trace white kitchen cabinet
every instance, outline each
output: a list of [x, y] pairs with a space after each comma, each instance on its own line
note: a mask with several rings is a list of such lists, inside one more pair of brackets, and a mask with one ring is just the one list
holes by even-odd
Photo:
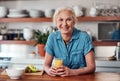
[[96, 72], [113, 72], [120, 73], [120, 61], [106, 61], [108, 60], [104, 61], [96, 60]]

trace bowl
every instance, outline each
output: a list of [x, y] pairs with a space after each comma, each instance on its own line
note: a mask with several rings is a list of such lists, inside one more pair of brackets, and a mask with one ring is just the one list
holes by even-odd
[[20, 79], [24, 72], [24, 69], [22, 68], [9, 68], [7, 69], [6, 70], [7, 74], [10, 78], [11, 79]]
[[29, 11], [29, 16], [33, 18], [43, 17], [44, 16], [44, 12], [42, 10], [32, 9]]
[[22, 9], [9, 9], [9, 14], [25, 14], [26, 12], [26, 10]]

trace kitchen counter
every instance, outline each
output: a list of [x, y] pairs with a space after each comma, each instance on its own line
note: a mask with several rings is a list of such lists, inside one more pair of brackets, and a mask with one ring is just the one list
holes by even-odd
[[95, 63], [96, 61], [96, 66], [100, 66], [113, 67], [120, 67], [120, 61], [115, 60], [111, 60], [108, 58], [96, 58]]
[[[120, 61], [112, 60], [107, 59], [109, 58], [96, 58], [95, 63], [96, 61], [96, 72], [116, 72], [120, 73]], [[36, 59], [28, 59], [18, 58], [20, 59], [16, 58], [11, 59], [11, 63], [10, 61], [12, 67], [19, 67], [24, 68], [28, 65], [31, 64], [35, 65], [38, 69], [43, 70], [44, 68], [43, 69], [44, 65], [43, 67], [44, 62], [44, 58]]]
[[95, 60], [96, 64], [96, 72], [116, 72], [120, 73], [120, 61], [113, 60], [109, 60], [109, 58], [96, 58], [96, 62]]
[[4, 75], [0, 75], [0, 81], [120, 81], [120, 73], [107, 73], [103, 72], [105, 73], [101, 72], [96, 72], [92, 74], [81, 75], [77, 76], [62, 77], [56, 77], [48, 76], [45, 72], [42, 76], [32, 75], [25, 75], [21, 78], [23, 79], [16, 80], [13, 80], [8, 77], [9, 76]]

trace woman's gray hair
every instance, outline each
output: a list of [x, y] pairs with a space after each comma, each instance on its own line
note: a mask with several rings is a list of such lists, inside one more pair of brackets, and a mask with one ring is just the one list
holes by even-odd
[[73, 18], [75, 23], [76, 23], [77, 19], [77, 18], [73, 9], [74, 8], [68, 7], [61, 7], [57, 9], [56, 9], [54, 14], [53, 17], [53, 22], [56, 26], [56, 22], [57, 16], [58, 16], [60, 12], [65, 11], [69, 11], [71, 13], [72, 17]]

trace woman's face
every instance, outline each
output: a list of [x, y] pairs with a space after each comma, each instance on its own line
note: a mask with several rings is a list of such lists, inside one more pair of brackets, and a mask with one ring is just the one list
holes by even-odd
[[75, 22], [70, 11], [61, 11], [58, 15], [56, 19], [56, 23], [58, 28], [61, 32], [63, 34], [71, 34], [74, 26]]

